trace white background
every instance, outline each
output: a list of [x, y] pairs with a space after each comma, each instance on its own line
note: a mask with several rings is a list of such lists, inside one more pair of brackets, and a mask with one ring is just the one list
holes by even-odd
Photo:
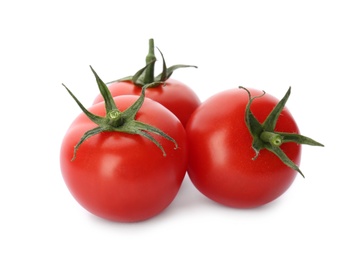
[[[361, 91], [364, 86], [364, 9], [359, 1], [192, 1], [188, 0], [180, 1], [35, 1], [1, 1], [0, 6], [0, 77], [1, 99], [0, 248], [0, 259], [212, 259], [324, 259], [363, 259], [364, 219], [363, 207], [364, 191], [362, 115], [364, 111]], [[213, 203], [198, 192], [187, 178], [174, 202], [161, 215], [144, 222], [132, 224], [112, 223], [93, 216], [78, 205], [65, 187], [59, 167], [59, 150], [62, 138], [69, 125], [80, 110], [61, 85], [65, 83], [86, 106], [90, 106], [97, 93], [97, 86], [88, 65], [93, 67], [105, 82], [132, 74], [143, 66], [149, 38], [154, 38], [156, 46], [162, 50], [168, 65], [183, 63], [197, 65], [198, 69], [182, 69], [174, 73], [173, 77], [188, 84], [204, 100], [214, 94], [240, 85], [261, 89], [281, 98], [291, 85], [292, 93], [287, 105], [296, 119], [302, 133], [324, 143], [325, 147], [304, 147], [301, 166], [306, 178], [297, 177], [290, 189], [280, 198], [267, 206], [251, 210], [230, 209]], [[155, 66], [160, 71], [161, 62]]]

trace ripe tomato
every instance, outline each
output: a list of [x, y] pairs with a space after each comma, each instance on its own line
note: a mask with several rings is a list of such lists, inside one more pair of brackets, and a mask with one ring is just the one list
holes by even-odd
[[[200, 105], [201, 101], [194, 91], [185, 84], [176, 80], [170, 78], [174, 71], [180, 68], [197, 67], [192, 65], [175, 65], [167, 68], [163, 54], [159, 51], [162, 57], [163, 65], [163, 71], [157, 76], [154, 75], [154, 68], [156, 60], [154, 52], [154, 39], [149, 39], [149, 51], [146, 58], [146, 66], [137, 72], [132, 76], [125, 77], [110, 83], [109, 88], [112, 96], [127, 95], [131, 94], [134, 95], [140, 95], [143, 86], [147, 84], [154, 84], [154, 87], [149, 87], [146, 91], [146, 97], [150, 98], [160, 103], [173, 113], [174, 113], [184, 126], [186, 125], [189, 118], [193, 111]], [[93, 104], [103, 101], [102, 96], [99, 94], [94, 100]]]
[[[184, 128], [178, 119], [168, 110], [157, 102], [146, 98], [136, 112], [133, 124], [143, 127], [147, 124], [159, 129], [173, 138], [175, 143], [153, 132], [140, 131], [135, 134], [128, 127], [124, 132], [110, 131], [105, 131], [89, 136], [79, 146], [75, 156], [75, 147], [86, 134], [92, 129], [97, 129], [97, 125], [89, 117], [83, 113], [78, 116], [70, 126], [63, 140], [60, 155], [60, 162], [62, 174], [65, 182], [74, 198], [86, 209], [95, 215], [112, 221], [129, 222], [141, 221], [152, 217], [163, 211], [174, 199], [180, 187], [186, 172], [187, 164], [186, 136]], [[134, 106], [141, 97], [128, 95], [113, 98], [114, 105], [121, 111], [125, 111]], [[88, 111], [101, 118], [105, 116], [105, 103], [101, 102], [92, 106]], [[154, 137], [155, 142], [145, 136]], [[159, 148], [156, 142], [160, 144]]]
[[[192, 182], [200, 192], [209, 198], [217, 202], [231, 207], [244, 208], [250, 208], [260, 206], [272, 201], [281, 195], [290, 187], [296, 176], [296, 170], [287, 166], [273, 153], [265, 149], [261, 150], [258, 156], [253, 160], [256, 154], [252, 146], [253, 138], [244, 119], [250, 99], [247, 91], [238, 88], [221, 92], [211, 97], [201, 104], [191, 116], [186, 128], [189, 150], [189, 158], [188, 173]], [[251, 112], [259, 122], [263, 123], [279, 101], [268, 93], [250, 103]], [[288, 109], [284, 108], [281, 112], [275, 126], [275, 131], [298, 134], [299, 129]], [[300, 163], [301, 151], [301, 145], [293, 142], [282, 143], [280, 148], [296, 166]], [[252, 89], [250, 90], [251, 96], [259, 96], [263, 92]], [[313, 145], [321, 145], [317, 143]]]
[[[200, 100], [193, 90], [183, 83], [174, 79], [167, 79], [164, 83], [157, 86], [146, 89], [146, 97], [158, 102], [174, 113], [184, 126], [185, 126], [189, 118], [192, 113], [200, 104]], [[118, 82], [115, 82], [109, 85], [109, 89], [112, 95], [112, 96], [129, 95], [140, 95], [142, 88], [131, 81], [122, 81]], [[102, 101], [102, 96], [98, 95], [95, 99], [93, 103], [94, 104]]]

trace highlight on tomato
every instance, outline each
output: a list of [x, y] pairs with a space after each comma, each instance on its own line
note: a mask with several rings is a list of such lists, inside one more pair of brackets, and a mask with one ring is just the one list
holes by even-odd
[[[195, 92], [185, 84], [177, 80], [170, 78], [174, 71], [181, 68], [197, 67], [193, 65], [186, 65], [178, 64], [167, 68], [163, 54], [158, 48], [158, 50], [161, 55], [163, 64], [163, 70], [159, 75], [155, 76], [155, 63], [157, 60], [154, 51], [154, 39], [149, 39], [149, 51], [146, 57], [146, 65], [141, 69], [131, 76], [124, 77], [120, 79], [110, 82], [109, 89], [112, 96], [129, 95], [129, 94], [140, 95], [142, 91], [142, 87], [148, 84], [151, 85], [145, 91], [145, 96], [158, 102], [164, 106], [177, 116], [181, 123], [185, 126], [192, 112], [200, 105], [201, 101]], [[92, 103], [95, 104], [102, 101], [102, 95], [99, 94]]]
[[176, 116], [159, 103], [144, 97], [148, 86], [141, 87], [141, 96], [126, 95], [113, 98], [106, 85], [91, 67], [104, 101], [95, 104], [87, 110], [65, 85], [64, 86], [83, 112], [71, 124], [63, 139], [60, 154], [60, 165], [63, 178], [69, 190], [78, 203], [91, 213], [99, 217], [113, 221], [124, 222], [133, 222], [145, 220], [155, 216], [167, 208], [174, 199], [182, 183], [186, 172], [187, 164], [186, 134], [183, 126]]
[[189, 151], [188, 174], [192, 182], [199, 191], [207, 197], [216, 202], [230, 207], [241, 208], [252, 208], [264, 205], [278, 198], [291, 186], [298, 172], [303, 176], [299, 168], [302, 144], [317, 146], [324, 146], [308, 137], [300, 135], [298, 127], [293, 117], [285, 106], [291, 91], [290, 87], [282, 100], [278, 100], [273, 96], [257, 90], [241, 88], [231, 89], [215, 94], [200, 105], [191, 116], [186, 128]]

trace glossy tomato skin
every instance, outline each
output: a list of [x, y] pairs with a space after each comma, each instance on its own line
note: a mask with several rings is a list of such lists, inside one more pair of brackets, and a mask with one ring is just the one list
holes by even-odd
[[[86, 131], [96, 127], [84, 114], [79, 115], [71, 125], [63, 140], [60, 155], [61, 170], [65, 182], [74, 198], [86, 209], [95, 215], [105, 219], [121, 222], [133, 222], [145, 220], [162, 212], [174, 199], [180, 187], [185, 175], [187, 166], [187, 157], [186, 136], [184, 128], [178, 119], [164, 107], [156, 102], [146, 98], [135, 119], [154, 126], [160, 129], [173, 138], [179, 144], [176, 150], [173, 143], [159, 136], [151, 134], [160, 142], [167, 154], [164, 158], [162, 151], [151, 141], [141, 136], [117, 132], [104, 132], [91, 137], [84, 142], [78, 149], [75, 160], [71, 162], [74, 147]], [[115, 103], [122, 112], [137, 100], [137, 96], [128, 95], [115, 98]], [[101, 116], [105, 115], [104, 103], [99, 103], [92, 106], [88, 111]]]
[[[259, 156], [254, 160], [255, 153], [252, 147], [252, 138], [244, 120], [244, 115], [248, 99], [247, 92], [238, 88], [221, 92], [206, 100], [192, 115], [186, 127], [189, 150], [189, 158], [188, 173], [192, 182], [201, 193], [218, 203], [231, 207], [240, 208], [252, 208], [264, 205], [276, 199], [288, 189], [294, 180], [297, 174], [294, 170], [283, 164], [280, 159], [266, 149], [260, 151]], [[268, 94], [254, 100], [251, 106], [252, 112], [261, 124], [279, 100]], [[299, 133], [298, 127], [289, 111], [285, 107], [277, 121], [276, 131], [295, 133]], [[299, 165], [301, 154], [301, 146], [294, 143], [284, 143], [280, 147], [295, 164]], [[262, 95], [261, 91], [250, 89], [252, 96]]]
[[[184, 126], [185, 126], [190, 116], [195, 109], [200, 105], [201, 101], [193, 90], [183, 83], [173, 79], [169, 79], [165, 81], [165, 85], [160, 85], [146, 89], [145, 96], [158, 102], [174, 113]], [[112, 83], [109, 87], [112, 96], [129, 95], [140, 95], [142, 88], [138, 86], [134, 85], [134, 83], [130, 81], [125, 81], [119, 82]], [[98, 95], [94, 100], [94, 104], [98, 103], [103, 101], [102, 96]]]

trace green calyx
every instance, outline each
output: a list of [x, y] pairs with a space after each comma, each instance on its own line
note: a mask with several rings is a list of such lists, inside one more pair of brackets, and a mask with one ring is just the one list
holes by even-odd
[[262, 124], [256, 119], [252, 112], [250, 108], [253, 101], [257, 98], [261, 97], [265, 94], [264, 90], [262, 95], [254, 97], [251, 97], [249, 90], [243, 87], [238, 87], [243, 89], [248, 92], [249, 101], [246, 108], [245, 115], [245, 121], [248, 128], [253, 138], [252, 148], [256, 151], [256, 156], [252, 159], [256, 159], [258, 156], [261, 149], [266, 149], [278, 156], [282, 162], [291, 168], [298, 172], [304, 177], [304, 175], [296, 164], [290, 160], [280, 147], [281, 144], [288, 142], [294, 142], [298, 144], [303, 144], [315, 146], [325, 146], [320, 143], [312, 139], [302, 135], [290, 133], [276, 132], [274, 131], [278, 118], [282, 111], [290, 95], [291, 89], [290, 87], [287, 92], [283, 98], [277, 104]]
[[146, 57], [146, 66], [141, 69], [131, 76], [125, 77], [114, 81], [108, 82], [110, 83], [126, 81], [132, 81], [136, 85], [142, 87], [147, 84], [151, 85], [148, 87], [155, 87], [160, 85], [164, 83], [173, 73], [177, 69], [181, 68], [192, 67], [197, 68], [197, 66], [191, 65], [183, 65], [181, 64], [172, 66], [167, 68], [165, 60], [163, 55], [161, 51], [157, 48], [162, 57], [163, 67], [162, 72], [157, 76], [154, 75], [155, 69], [155, 63], [157, 60], [155, 56], [154, 49], [154, 40], [150, 38], [149, 43], [149, 51]]
[[100, 92], [104, 99], [105, 103], [106, 116], [104, 117], [98, 116], [88, 111], [73, 94], [64, 84], [62, 84], [88, 118], [98, 126], [86, 132], [81, 138], [74, 148], [74, 155], [72, 159], [73, 161], [76, 157], [77, 150], [84, 141], [93, 136], [103, 132], [119, 132], [131, 134], [136, 134], [145, 137], [154, 143], [162, 152], [164, 157], [166, 155], [165, 151], [162, 145], [149, 133], [153, 133], [159, 135], [175, 144], [175, 149], [177, 149], [178, 145], [175, 140], [156, 127], [149, 125], [139, 121], [135, 120], [135, 116], [143, 104], [145, 97], [145, 89], [151, 86], [150, 84], [143, 86], [141, 94], [137, 100], [137, 101], [124, 111], [120, 111], [117, 107], [113, 98], [107, 86], [100, 78], [90, 65], [90, 67], [96, 79]]

